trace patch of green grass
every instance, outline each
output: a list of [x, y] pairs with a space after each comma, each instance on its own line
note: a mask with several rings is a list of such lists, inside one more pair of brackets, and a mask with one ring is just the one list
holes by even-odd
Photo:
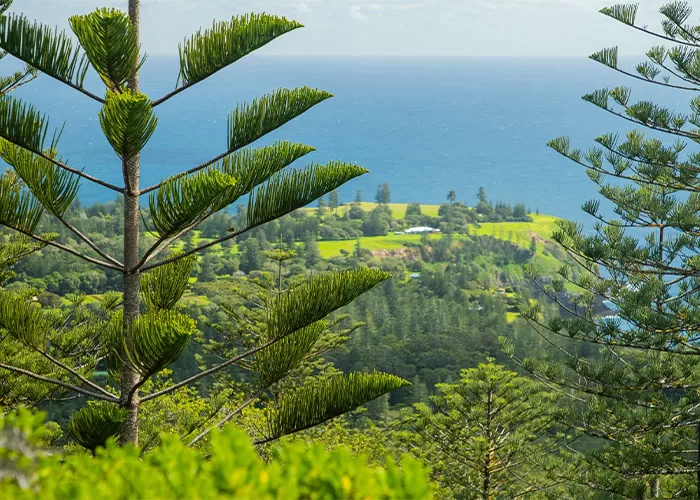
[[[397, 220], [405, 218], [405, 215], [408, 204], [406, 203], [390, 203], [386, 205], [392, 212], [392, 217]], [[426, 205], [421, 204], [421, 214], [433, 217], [437, 217], [440, 206], [432, 204]], [[367, 212], [371, 211], [379, 205], [373, 202], [360, 202], [359, 204], [362, 209]], [[352, 204], [348, 203], [338, 207], [337, 211], [338, 215], [344, 215], [349, 209]], [[316, 208], [312, 207], [302, 209], [308, 212], [315, 212]]]
[[[418, 244], [421, 240], [421, 235], [417, 234], [390, 234], [386, 236], [366, 237], [360, 238], [360, 242], [361, 248], [372, 251], [387, 250], [396, 250], [404, 247], [406, 243], [411, 243]], [[319, 241], [318, 246], [320, 253], [323, 258], [328, 258], [340, 255], [342, 249], [352, 253], [358, 240], [343, 240], [341, 241]], [[454, 240], [465, 239], [464, 235], [453, 235]], [[443, 235], [430, 235], [429, 238], [441, 238]]]
[[511, 323], [515, 321], [520, 315], [520, 313], [514, 312], [506, 312], [506, 319], [508, 323]]
[[211, 302], [209, 298], [205, 296], [201, 295], [197, 295], [189, 293], [187, 293], [182, 297], [181, 301], [188, 304], [193, 305], [197, 305], [203, 307], [209, 305]]
[[534, 222], [510, 222], [490, 223], [492, 222], [481, 223], [479, 227], [471, 226], [470, 230], [472, 234], [493, 236], [500, 239], [510, 239], [514, 243], [529, 248], [533, 235], [538, 241], [538, 255], [544, 250], [544, 246], [539, 240], [551, 240], [551, 235], [557, 228], [556, 224], [557, 218], [549, 215], [542, 215], [530, 214]]

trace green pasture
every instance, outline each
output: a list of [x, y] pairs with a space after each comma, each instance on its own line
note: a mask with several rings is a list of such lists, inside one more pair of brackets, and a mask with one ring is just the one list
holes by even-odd
[[[404, 219], [408, 203], [390, 203], [386, 205], [392, 212], [392, 217], [395, 219]], [[435, 204], [425, 205], [421, 204], [421, 214], [433, 217], [437, 217], [440, 206]], [[360, 202], [359, 205], [365, 211], [370, 211], [374, 209], [379, 205], [373, 202]], [[351, 204], [347, 203], [338, 207], [337, 214], [342, 216], [350, 209]], [[311, 212], [316, 210], [315, 206], [302, 209]]]

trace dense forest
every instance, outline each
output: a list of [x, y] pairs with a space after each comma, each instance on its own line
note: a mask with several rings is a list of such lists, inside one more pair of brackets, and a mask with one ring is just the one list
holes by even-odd
[[[69, 18], [70, 33], [56, 30], [9, 11], [12, 1], [0, 0], [0, 48], [27, 67], [0, 79], [0, 157], [7, 166], [0, 178], [0, 494], [4, 498], [213, 498], [233, 496], [245, 498], [696, 498], [700, 496], [699, 290], [700, 158], [691, 145], [700, 142], [700, 100], [693, 98], [687, 115], [646, 100], [632, 103], [629, 87], [602, 89], [583, 96], [587, 102], [653, 133], [604, 134], [584, 153], [564, 137], [551, 140], [548, 147], [584, 169], [602, 199], [583, 202], [592, 227], [534, 212], [517, 200], [492, 201], [483, 186], [465, 195], [445, 186], [444, 204], [393, 203], [390, 183], [379, 184], [372, 198], [341, 199], [340, 187], [369, 172], [361, 166], [339, 160], [298, 166], [315, 147], [286, 141], [252, 145], [332, 97], [329, 92], [308, 87], [275, 90], [230, 111], [221, 155], [148, 186], [141, 181], [142, 153], [158, 126], [158, 108], [276, 39], [303, 25], [268, 13], [236, 16], [186, 38], [180, 47], [175, 89], [160, 97], [146, 96], [140, 86], [141, 50], [140, 0], [129, 0], [127, 13], [109, 7]], [[689, 24], [693, 8], [683, 1], [662, 6], [661, 32], [638, 23], [636, 4], [604, 7], [601, 14], [673, 46], [654, 46], [632, 71], [618, 66], [618, 48], [603, 49], [590, 57], [615, 72], [676, 91], [700, 91], [700, 27]], [[97, 177], [61, 156], [61, 129], [14, 91], [38, 78], [49, 78], [99, 105], [98, 121], [123, 178], [117, 184]], [[108, 192], [103, 203], [81, 205], [78, 188], [88, 183]], [[85, 85], [88, 69], [99, 77], [100, 91]]]

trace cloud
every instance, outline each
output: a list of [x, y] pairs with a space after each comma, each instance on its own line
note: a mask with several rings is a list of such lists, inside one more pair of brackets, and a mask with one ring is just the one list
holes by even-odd
[[[584, 55], [596, 48], [600, 38], [610, 39], [611, 23], [596, 13], [599, 8], [621, 0], [235, 0], [142, 0], [143, 46], [149, 54], [175, 54], [182, 39], [203, 26], [210, 26], [212, 19], [226, 19], [233, 15], [254, 11], [264, 11], [299, 20], [308, 28], [286, 36], [283, 41], [273, 43], [263, 49], [266, 54], [322, 55], [476, 55], [481, 56], [504, 55]], [[18, 0], [13, 7], [15, 12], [24, 11], [30, 19], [67, 29], [67, 18], [72, 14], [88, 12], [100, 6], [107, 6], [126, 9], [128, 0]], [[652, 25], [658, 17], [653, 13], [665, 0], [643, 0], [640, 9], [640, 18]], [[615, 43], [624, 43], [627, 31], [622, 30], [612, 35]]]

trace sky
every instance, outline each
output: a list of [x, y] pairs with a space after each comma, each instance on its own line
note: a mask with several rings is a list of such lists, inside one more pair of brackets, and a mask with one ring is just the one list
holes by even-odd
[[[292, 56], [334, 56], [527, 57], [586, 56], [602, 47], [620, 45], [621, 54], [642, 55], [655, 41], [598, 13], [601, 7], [615, 3], [603, 0], [142, 0], [142, 46], [151, 55], [177, 54], [177, 44], [188, 35], [216, 20], [228, 19], [233, 15], [254, 11], [282, 15], [305, 24], [305, 29], [291, 33], [262, 50], [265, 54]], [[66, 28], [66, 19], [72, 14], [89, 12], [99, 6], [110, 6], [127, 10], [127, 0], [15, 0], [13, 9], [41, 22]], [[643, 23], [658, 27], [658, 8], [666, 2], [662, 0], [643, 0], [638, 19]]]

